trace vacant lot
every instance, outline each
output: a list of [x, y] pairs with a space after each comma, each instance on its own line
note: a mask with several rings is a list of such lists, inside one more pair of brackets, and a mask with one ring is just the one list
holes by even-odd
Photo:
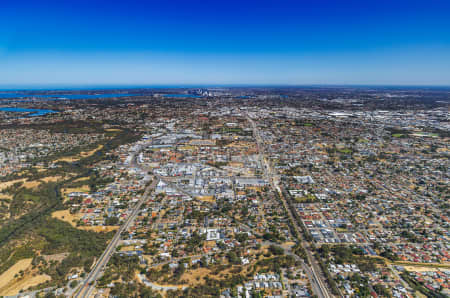
[[83, 192], [88, 193], [90, 191], [90, 187], [87, 185], [81, 185], [83, 186], [72, 188], [66, 188], [62, 189], [63, 195], [66, 195], [72, 192]]
[[67, 202], [69, 199], [68, 194], [72, 193], [73, 192], [78, 192], [89, 193], [90, 191], [90, 187], [87, 185], [82, 185], [82, 186], [74, 188], [63, 188], [61, 191], [63, 198], [64, 198], [64, 202]]
[[198, 196], [195, 198], [201, 201], [213, 203], [216, 202], [216, 198], [215, 200], [214, 196]]
[[71, 214], [69, 210], [60, 210], [52, 213], [52, 217], [66, 222], [70, 224], [74, 227], [81, 230], [99, 232], [108, 232], [113, 231], [118, 229], [118, 226], [78, 226], [76, 225], [80, 218], [81, 218], [80, 214]]
[[70, 224], [74, 227], [76, 227], [76, 223], [78, 222], [79, 218], [79, 217], [74, 214], [71, 214], [69, 210], [60, 210], [52, 213], [52, 217], [66, 222]]
[[76, 228], [87, 231], [92, 231], [100, 233], [101, 232], [108, 232], [117, 230], [120, 227], [118, 226], [80, 226]]
[[190, 270], [182, 275], [180, 279], [181, 281], [185, 282], [184, 284], [188, 286], [192, 286], [203, 283], [205, 281], [203, 280], [205, 276], [210, 276], [211, 272], [212, 271], [206, 268], [196, 268], [198, 269]]

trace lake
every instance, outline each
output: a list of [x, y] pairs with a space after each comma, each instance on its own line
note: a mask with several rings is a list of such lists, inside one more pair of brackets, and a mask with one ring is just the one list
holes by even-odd
[[42, 109], [28, 109], [24, 108], [8, 107], [0, 107], [0, 111], [11, 112], [29, 113], [31, 113], [27, 115], [27, 117], [42, 116], [47, 114], [56, 113], [57, 113], [57, 111]]
[[164, 94], [163, 97], [180, 98], [201, 98], [201, 96], [190, 94]]

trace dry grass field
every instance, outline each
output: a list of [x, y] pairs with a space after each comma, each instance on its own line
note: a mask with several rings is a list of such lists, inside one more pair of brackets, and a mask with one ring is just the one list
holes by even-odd
[[99, 145], [98, 147], [92, 150], [88, 151], [83, 151], [78, 154], [73, 156], [63, 157], [56, 160], [54, 161], [56, 162], [60, 161], [61, 162], [74, 162], [80, 160], [81, 158], [85, 158], [90, 156], [94, 154], [97, 151], [103, 148], [103, 145]]
[[26, 179], [15, 179], [17, 180], [12, 180], [4, 182], [0, 182], [0, 191], [13, 185], [16, 183], [21, 182], [26, 182]]
[[[24, 290], [29, 288], [29, 287], [38, 285], [51, 279], [47, 274], [40, 275], [35, 272], [31, 269], [31, 264], [32, 258], [27, 259], [23, 259], [19, 261], [2, 274], [0, 276], [0, 295], [3, 296], [17, 295], [20, 290]], [[24, 274], [19, 274], [22, 272]]]
[[81, 214], [71, 214], [69, 210], [60, 210], [52, 213], [52, 217], [66, 222], [70, 224], [74, 227], [81, 230], [99, 232], [108, 232], [117, 230], [120, 227], [116, 226], [78, 226], [76, 225], [80, 218], [81, 218]]
[[108, 232], [117, 230], [120, 227], [118, 226], [80, 226], [76, 228], [87, 231], [92, 231], [100, 233], [101, 232]]
[[70, 224], [74, 227], [76, 227], [76, 224], [80, 218], [80, 217], [74, 214], [71, 214], [69, 210], [60, 210], [52, 213], [52, 217], [66, 222]]
[[196, 268], [198, 269], [190, 270], [187, 272], [183, 273], [183, 274], [180, 279], [180, 280], [185, 282], [184, 285], [189, 286], [194, 286], [200, 284], [204, 282], [204, 277], [210, 275], [212, 271], [206, 268]]
[[0, 182], [0, 191], [1, 191], [15, 184], [20, 182], [23, 183], [22, 186], [30, 189], [34, 189], [38, 187], [44, 182], [46, 183], [51, 182], [55, 182], [63, 178], [60, 176], [50, 176], [48, 177], [47, 177], [36, 180], [29, 181], [25, 178], [21, 179], [12, 180], [4, 182]]
[[196, 196], [195, 198], [201, 201], [212, 203], [215, 203], [216, 201], [215, 197], [213, 196]]

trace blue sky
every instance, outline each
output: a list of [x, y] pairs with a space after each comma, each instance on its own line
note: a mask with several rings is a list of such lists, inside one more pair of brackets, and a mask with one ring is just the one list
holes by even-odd
[[197, 0], [177, 1], [84, 1], [34, 1], [6, 0], [0, 2], [0, 86], [79, 85], [248, 84], [282, 84], [293, 85], [316, 84], [383, 84], [406, 85], [450, 85], [450, 1], [380, 0], [352, 1], [340, 0], [252, 1], [236, 0], [218, 1]]

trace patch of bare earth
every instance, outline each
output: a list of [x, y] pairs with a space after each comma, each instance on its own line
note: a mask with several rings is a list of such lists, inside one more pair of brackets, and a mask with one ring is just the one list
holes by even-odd
[[80, 217], [74, 214], [71, 214], [69, 210], [60, 210], [52, 213], [52, 217], [66, 222], [70, 224], [74, 227], [76, 227], [76, 224], [80, 218]]
[[52, 217], [66, 222], [70, 224], [74, 227], [81, 230], [99, 232], [108, 232], [117, 230], [120, 227], [116, 226], [77, 226], [77, 222], [80, 220], [81, 216], [80, 214], [71, 214], [69, 210], [60, 210], [52, 213]]
[[45, 274], [38, 274], [37, 271], [31, 268], [31, 264], [32, 258], [22, 259], [12, 266], [6, 271], [0, 275], [0, 295], [4, 296], [17, 295], [19, 291], [29, 289], [27, 288], [35, 286], [52, 279], [51, 277]]

